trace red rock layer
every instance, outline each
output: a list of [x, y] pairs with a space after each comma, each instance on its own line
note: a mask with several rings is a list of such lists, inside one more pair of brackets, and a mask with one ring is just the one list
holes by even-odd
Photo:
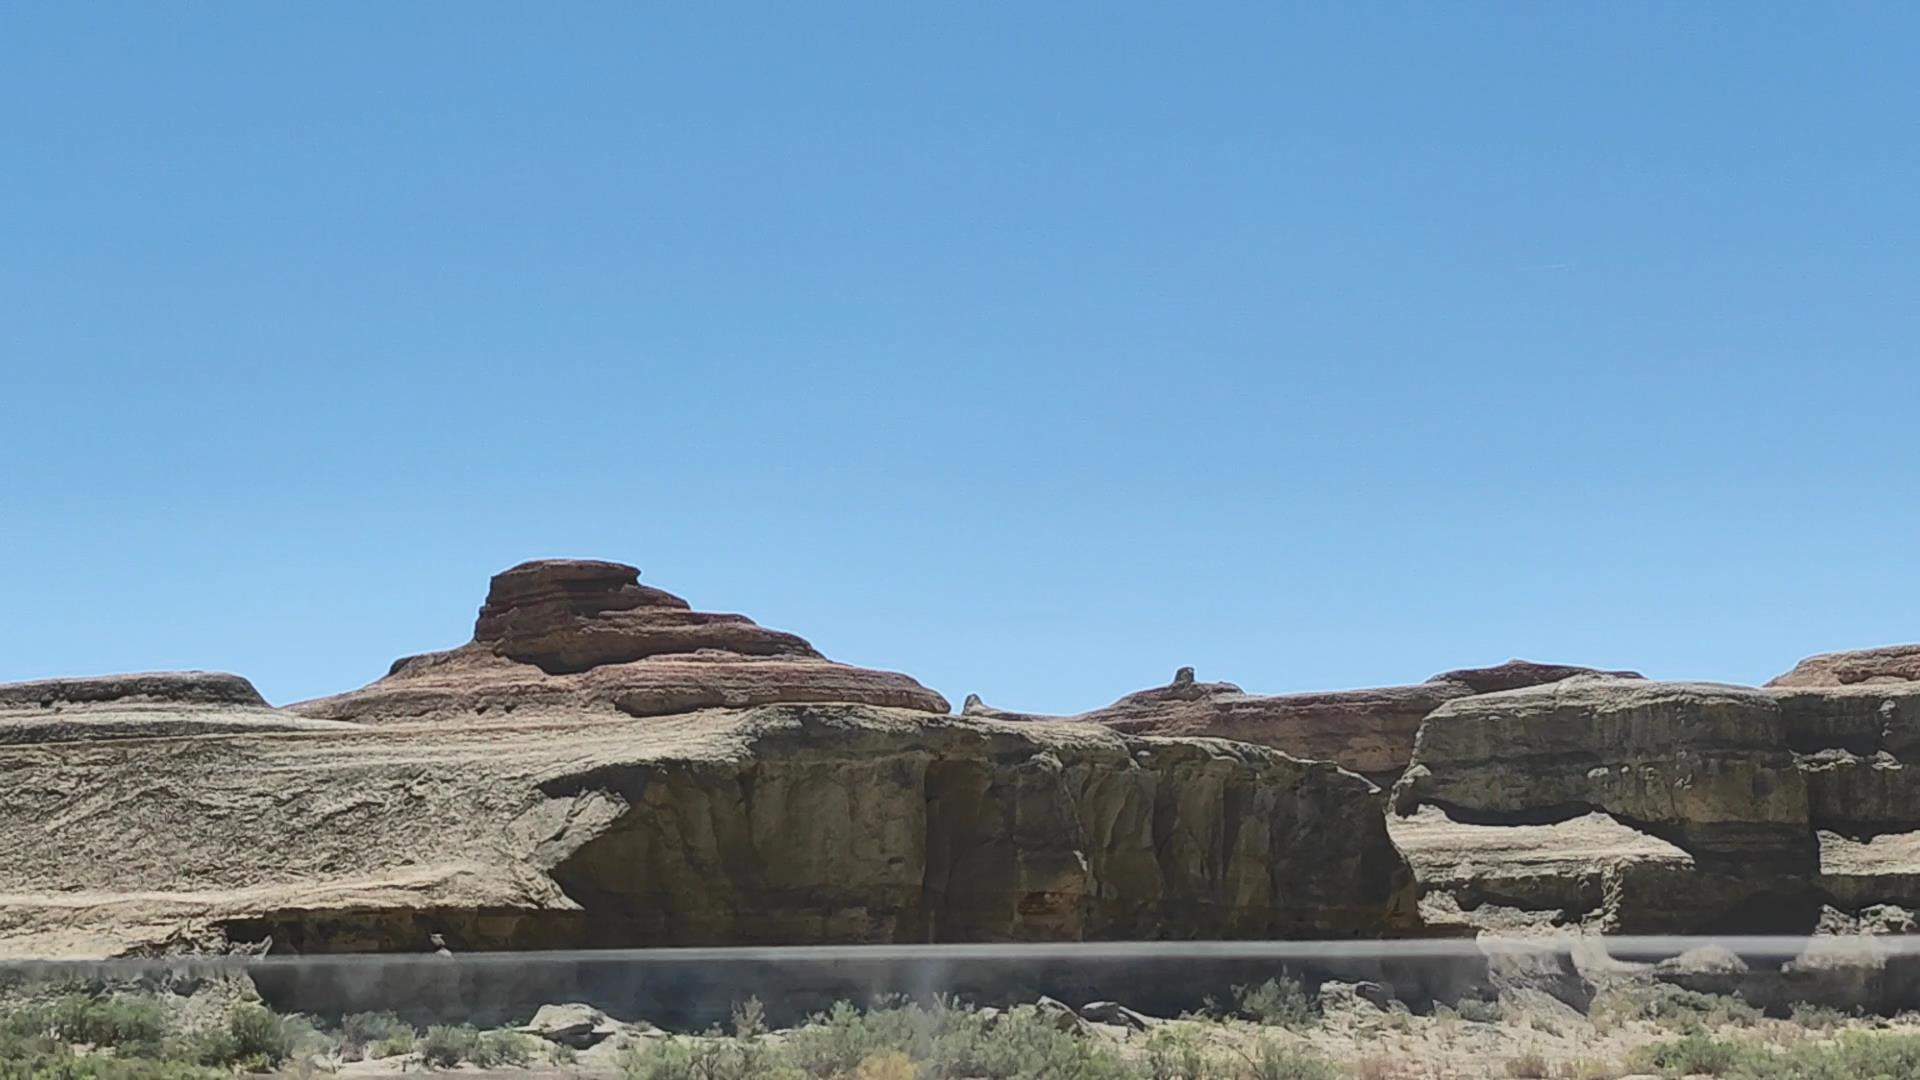
[[387, 677], [359, 691], [290, 706], [304, 715], [333, 719], [372, 720], [435, 719], [506, 714], [521, 709], [614, 709], [636, 716], [653, 716], [713, 707], [744, 707], [785, 702], [849, 702], [947, 713], [946, 700], [906, 675], [858, 668], [825, 659], [801, 637], [759, 626], [743, 615], [696, 612], [681, 597], [640, 584], [636, 567], [593, 560], [543, 560], [525, 563], [495, 576], [476, 622], [474, 640], [458, 649], [397, 660]]
[[1920, 644], [1908, 644], [1817, 655], [1803, 660], [1790, 671], [1769, 681], [1767, 687], [1828, 687], [1867, 684], [1882, 684], [1920, 681]]
[[[1191, 668], [1181, 668], [1170, 685], [1132, 693], [1103, 708], [1069, 717], [1041, 717], [995, 709], [969, 697], [965, 715], [1004, 719], [1065, 719], [1096, 722], [1130, 734], [1220, 737], [1272, 747], [1300, 758], [1329, 760], [1381, 782], [1392, 780], [1410, 761], [1419, 724], [1434, 709], [1455, 698], [1558, 681], [1575, 675], [1598, 674], [1595, 669], [1515, 660], [1493, 667], [1446, 672], [1418, 685], [1281, 695], [1251, 695], [1229, 682], [1196, 682]], [[1638, 677], [1630, 672], [1616, 672], [1620, 677]]]

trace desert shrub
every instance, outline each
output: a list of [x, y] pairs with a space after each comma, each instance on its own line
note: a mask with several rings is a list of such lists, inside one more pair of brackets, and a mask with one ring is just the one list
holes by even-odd
[[1200, 1030], [1193, 1025], [1162, 1025], [1149, 1034], [1145, 1046], [1144, 1065], [1148, 1080], [1201, 1080], [1208, 1075], [1213, 1066], [1205, 1051]]
[[1920, 1075], [1920, 1036], [1857, 1032], [1828, 1041], [1798, 1043], [1780, 1054], [1770, 1054], [1758, 1048], [1735, 1066], [1730, 1075], [1745, 1080], [1898, 1080]]
[[405, 1046], [399, 1053], [411, 1052], [416, 1029], [391, 1012], [363, 1012], [342, 1016], [336, 1046], [342, 1058], [350, 1061], [370, 1057], [397, 1056], [393, 1054], [376, 1054], [369, 1051], [404, 1036]]
[[657, 1039], [630, 1051], [621, 1058], [621, 1071], [628, 1080], [803, 1080], [808, 1074], [794, 1067], [777, 1048], [753, 1039], [710, 1037], [702, 1039]]
[[1034, 1007], [1021, 1005], [1010, 1010], [990, 1026], [974, 1021], [957, 1024], [937, 1037], [925, 1062], [927, 1076], [932, 1080], [947, 1078], [980, 1078], [984, 1080], [1010, 1080], [1040, 1077], [1056, 1080], [1114, 1080], [1131, 1076], [1131, 1070], [1112, 1048], [1055, 1025], [1052, 1019]]
[[1253, 1053], [1247, 1056], [1243, 1073], [1250, 1080], [1334, 1080], [1338, 1074], [1330, 1063], [1309, 1051], [1282, 1046], [1270, 1040], [1262, 1040]]
[[1505, 1010], [1498, 1000], [1472, 998], [1461, 998], [1453, 1008], [1459, 1018], [1470, 1022], [1481, 1023], [1498, 1023], [1504, 1018]]
[[1647, 1020], [1684, 1034], [1703, 1034], [1728, 1027], [1750, 1027], [1761, 1018], [1762, 1012], [1737, 996], [1701, 993], [1663, 984], [1608, 989], [1596, 998], [1591, 1013], [1599, 1021]]
[[984, 1025], [978, 1012], [939, 999], [932, 1007], [916, 1005], [881, 1006], [863, 1012], [845, 1001], [836, 1003], [827, 1013], [813, 1016], [805, 1026], [787, 1034], [784, 1045], [787, 1057], [796, 1066], [812, 1076], [831, 1077], [852, 1071], [865, 1059], [884, 1052], [900, 1052], [915, 1060], [926, 1060], [936, 1040], [958, 1028], [973, 1024]]
[[1315, 1004], [1299, 979], [1283, 974], [1257, 985], [1239, 985], [1232, 988], [1236, 1014], [1265, 1025], [1288, 1027], [1302, 1027], [1313, 1023], [1319, 1018]]
[[410, 1029], [393, 1031], [367, 1046], [365, 1057], [374, 1060], [405, 1056], [413, 1053], [418, 1043], [418, 1033]]
[[868, 1056], [860, 1061], [851, 1074], [851, 1080], [917, 1080], [918, 1069], [913, 1060], [903, 1053], [896, 1051], [882, 1051]]
[[731, 1014], [731, 1022], [735, 1038], [748, 1039], [765, 1033], [769, 1030], [766, 1023], [764, 1004], [755, 996], [750, 996], [746, 1001], [734, 1004]]
[[1766, 1055], [1767, 1051], [1751, 1044], [1719, 1039], [1701, 1034], [1690, 1034], [1680, 1038], [1640, 1048], [1633, 1057], [1637, 1065], [1671, 1076], [1705, 1075], [1718, 1077], [1734, 1075], [1737, 1066], [1755, 1061], [1756, 1055]]
[[479, 1033], [470, 1025], [437, 1025], [429, 1027], [415, 1042], [414, 1049], [425, 1066], [432, 1068], [452, 1068], [471, 1058], [479, 1047]]
[[1849, 1014], [1835, 1008], [1828, 1006], [1800, 1002], [1794, 1004], [1790, 1011], [1790, 1018], [1795, 1025], [1818, 1030], [1829, 1030], [1845, 1025], [1850, 1018]]
[[295, 1052], [302, 1038], [310, 1029], [292, 1018], [283, 1017], [260, 1005], [242, 1003], [229, 1014], [227, 1028], [233, 1040], [234, 1060], [246, 1066], [249, 1071], [267, 1071], [287, 1061]]
[[149, 1000], [70, 994], [58, 999], [44, 1014], [44, 1022], [55, 1037], [66, 1043], [119, 1049], [125, 1056], [160, 1057], [162, 1044], [173, 1031], [168, 1012], [156, 1002]]
[[571, 1066], [578, 1063], [579, 1055], [573, 1047], [559, 1043], [550, 1043], [546, 1050], [547, 1064], [557, 1067]]
[[537, 1048], [534, 1039], [514, 1031], [497, 1030], [484, 1033], [479, 1036], [468, 1060], [482, 1068], [496, 1068], [501, 1066], [524, 1067], [531, 1063]]
[[22, 1057], [8, 1056], [4, 1048], [0, 1048], [0, 1080], [221, 1080], [227, 1073], [177, 1061], [76, 1052], [66, 1045]]

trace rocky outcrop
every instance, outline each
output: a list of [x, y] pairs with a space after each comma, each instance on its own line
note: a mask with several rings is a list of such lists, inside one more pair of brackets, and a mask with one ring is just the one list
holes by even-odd
[[177, 736], [230, 732], [278, 730], [323, 730], [335, 726], [272, 710], [245, 678], [225, 673], [187, 671], [83, 677], [0, 684], [0, 745]]
[[1813, 827], [1860, 839], [1920, 829], [1920, 683], [1865, 683], [1841, 686], [1779, 688], [1773, 691], [1786, 723], [1786, 735], [1808, 786], [1809, 816]]
[[1807, 826], [1807, 786], [1787, 745], [1785, 721], [1778, 703], [1765, 692], [1717, 684], [1669, 683], [1591, 677], [1451, 701], [1429, 716], [1420, 731], [1411, 766], [1394, 791], [1395, 806], [1404, 814], [1421, 805], [1437, 805], [1457, 820], [1495, 824], [1542, 824], [1600, 811], [1672, 843], [1707, 867], [1728, 872], [1806, 874], [1816, 865], [1813, 838]]
[[1620, 679], [1644, 679], [1639, 672], [1621, 670], [1609, 671], [1571, 665], [1550, 664], [1514, 659], [1499, 665], [1480, 668], [1459, 669], [1441, 673], [1429, 679], [1428, 684], [1446, 684], [1462, 686], [1475, 694], [1491, 693], [1549, 684], [1578, 676], [1602, 676]]
[[1395, 806], [1410, 817], [1393, 829], [1422, 879], [1428, 918], [1495, 928], [1531, 919], [1641, 933], [1727, 929], [1781, 931], [1875, 920], [1874, 909], [1920, 907], [1920, 706], [1920, 684], [1896, 682], [1827, 683], [1756, 690], [1714, 685], [1574, 679], [1556, 685], [1457, 699], [1436, 710], [1421, 731], [1412, 765], [1394, 791]]
[[187, 704], [267, 707], [267, 703], [247, 680], [239, 676], [220, 672], [178, 671], [51, 679], [0, 685], [0, 709], [13, 710], [37, 708], [49, 709], [85, 705]]
[[1787, 738], [1807, 785], [1809, 825], [1818, 834], [1820, 849], [1819, 887], [1843, 920], [1879, 921], [1873, 910], [1891, 905], [1903, 909], [1920, 909], [1920, 683], [1867, 680], [1837, 685], [1797, 685], [1772, 688], [1786, 722]]
[[0, 748], [0, 955], [100, 955], [273, 939], [275, 952], [423, 951], [435, 933], [457, 950], [706, 944], [1119, 939], [1379, 935], [1415, 927], [1412, 874], [1388, 838], [1374, 788], [1351, 772], [1223, 741], [1133, 738], [1088, 725], [1000, 724], [864, 705], [784, 705], [643, 719], [556, 709], [480, 725], [342, 725], [352, 729]]
[[638, 583], [639, 570], [623, 564], [588, 560], [542, 560], [519, 565], [494, 577], [470, 643], [453, 650], [397, 660], [386, 678], [358, 691], [290, 706], [293, 712], [317, 718], [374, 722], [459, 719], [469, 721], [530, 708], [584, 710], [645, 717], [717, 707], [738, 708], [785, 702], [847, 702], [947, 713], [948, 702], [907, 675], [852, 667], [825, 659], [801, 637], [759, 626], [743, 615], [695, 612], [683, 598]]
[[0, 957], [224, 949], [270, 939], [274, 953], [701, 945], [1351, 936], [1403, 933], [1418, 928], [1412, 873], [1386, 833], [1377, 786], [1337, 766], [1225, 740], [1135, 737], [1090, 724], [1006, 723], [946, 715], [946, 702], [908, 677], [829, 662], [801, 639], [737, 616], [699, 613], [618, 563], [546, 560], [497, 575], [468, 645], [401, 661], [369, 688], [279, 711], [234, 676], [133, 676], [0, 687]]
[[1920, 681], [1920, 644], [1909, 644], [1817, 655], [1803, 660], [1790, 671], [1769, 681], [1766, 686], [1785, 688], [1846, 686]]
[[[1553, 682], [1577, 675], [1600, 674], [1593, 669], [1516, 660], [1493, 667], [1445, 672], [1420, 684], [1382, 688], [1280, 695], [1250, 695], [1231, 682], [1197, 682], [1192, 668], [1180, 668], [1171, 684], [1126, 695], [1107, 707], [1069, 717], [1045, 717], [995, 709], [970, 697], [964, 714], [995, 719], [1063, 719], [1100, 723], [1126, 733], [1227, 738], [1269, 746], [1305, 758], [1328, 760], [1389, 785], [1408, 764], [1421, 721], [1434, 709], [1451, 700], [1480, 693]], [[1633, 672], [1617, 672], [1619, 678], [1638, 678]]]
[[1420, 885], [1422, 919], [1431, 932], [1531, 932], [1563, 928], [1618, 934], [1764, 933], [1804, 930], [1820, 918], [1818, 897], [1805, 878], [1792, 875], [1746, 875], [1703, 868], [1694, 857], [1677, 846], [1597, 811], [1546, 824], [1496, 825], [1456, 821], [1434, 806], [1389, 819], [1389, 833], [1412, 865]]

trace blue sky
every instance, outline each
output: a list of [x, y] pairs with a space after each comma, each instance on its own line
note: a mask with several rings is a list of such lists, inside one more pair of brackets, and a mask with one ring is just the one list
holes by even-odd
[[1920, 99], [1913, 6], [1689, 4], [60, 5], [0, 4], [0, 516], [0, 680], [177, 666], [237, 670], [281, 702], [362, 685], [399, 655], [464, 641], [489, 574], [529, 556], [621, 558], [704, 609], [744, 611], [848, 661], [909, 671], [945, 693], [1023, 709], [1078, 710], [1165, 680], [1179, 664], [1262, 691], [1381, 684], [1518, 656], [1736, 681], [1760, 681], [1814, 651], [1920, 639], [1916, 341], [1920, 341]]

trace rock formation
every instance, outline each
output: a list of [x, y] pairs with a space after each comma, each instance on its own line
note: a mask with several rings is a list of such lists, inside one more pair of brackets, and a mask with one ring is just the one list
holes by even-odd
[[969, 695], [962, 717], [911, 677], [828, 661], [801, 638], [735, 615], [702, 613], [618, 563], [548, 559], [496, 575], [467, 645], [397, 661], [384, 679], [349, 693], [274, 710], [241, 677], [192, 671], [0, 685], [0, 956], [81, 956], [273, 942], [276, 953], [787, 943], [1295, 937], [1581, 928], [1647, 933], [1913, 927], [1920, 887], [1920, 646], [1812, 657], [1767, 688], [1648, 681], [1635, 674], [1515, 661], [1383, 689], [1262, 696], [1179, 669], [1171, 682], [1069, 719], [1002, 712]]
[[1769, 681], [1766, 686], [1783, 688], [1844, 686], [1863, 684], [1882, 684], [1920, 681], [1920, 643], [1817, 655], [1803, 660], [1790, 671]]
[[1232, 682], [1196, 682], [1192, 667], [1182, 667], [1168, 686], [1128, 694], [1107, 707], [1069, 717], [1044, 717], [995, 709], [970, 698], [965, 715], [999, 719], [1065, 719], [1100, 723], [1126, 733], [1218, 737], [1267, 745], [1304, 758], [1330, 760], [1383, 784], [1391, 784], [1411, 758], [1416, 733], [1426, 715], [1446, 702], [1475, 694], [1554, 682], [1577, 675], [1608, 674], [1623, 678], [1639, 678], [1632, 672], [1603, 673], [1587, 668], [1514, 660], [1498, 666], [1445, 672], [1420, 684], [1372, 689], [1276, 695], [1249, 695]]
[[1222, 740], [1133, 737], [1092, 725], [996, 722], [945, 715], [945, 701], [907, 677], [833, 664], [799, 639], [736, 616], [700, 614], [615, 563], [538, 562], [496, 576], [469, 645], [402, 661], [371, 687], [278, 712], [233, 676], [145, 676], [0, 687], [0, 829], [0, 956], [74, 956], [226, 948], [272, 938], [274, 952], [479, 950], [663, 945], [1350, 936], [1417, 930], [1413, 874], [1388, 837], [1376, 786], [1334, 765]]
[[1495, 824], [1541, 824], [1599, 810], [1667, 840], [1704, 863], [1739, 872], [1807, 873], [1814, 865], [1813, 839], [1807, 828], [1807, 788], [1788, 747], [1779, 705], [1765, 692], [1729, 686], [1583, 678], [1537, 687], [1459, 699], [1434, 710], [1420, 730], [1412, 765], [1394, 790], [1396, 807], [1405, 812], [1419, 805], [1437, 805], [1457, 820]]
[[948, 713], [947, 700], [906, 675], [862, 669], [826, 660], [799, 636], [761, 627], [743, 615], [695, 612], [683, 598], [638, 583], [639, 570], [622, 564], [588, 560], [542, 560], [522, 564], [495, 576], [476, 622], [473, 641], [459, 648], [397, 660], [387, 677], [361, 690], [291, 706], [293, 712], [319, 718], [376, 722], [500, 716], [523, 708], [594, 710], [644, 718], [710, 707], [736, 708], [785, 702], [849, 702]]
[[0, 745], [107, 739], [146, 738], [232, 732], [279, 730], [329, 730], [341, 726], [291, 715], [270, 708], [248, 681], [236, 675], [208, 672], [163, 672], [44, 680], [0, 685]]
[[1423, 880], [1428, 915], [1443, 922], [1452, 908], [1474, 925], [1498, 926], [1542, 912], [1553, 922], [1589, 923], [1628, 932], [1808, 930], [1820, 921], [1872, 919], [1871, 908], [1920, 904], [1920, 782], [1910, 762], [1920, 743], [1920, 683], [1828, 682], [1760, 690], [1726, 686], [1581, 678], [1548, 686], [1456, 699], [1434, 711], [1421, 728], [1413, 763], [1394, 790], [1395, 808], [1407, 817], [1392, 830]]
[[1328, 764], [1299, 762], [1261, 747], [1128, 737], [1090, 726], [993, 724], [903, 710], [844, 704], [773, 706], [642, 720], [558, 711], [480, 726], [374, 724], [341, 731], [0, 747], [0, 766], [13, 781], [0, 794], [0, 839], [0, 955], [89, 955], [272, 937], [276, 952], [421, 951], [434, 932], [457, 950], [710, 944], [1315, 936], [1389, 933], [1415, 926], [1412, 874], [1389, 840], [1370, 784]]

